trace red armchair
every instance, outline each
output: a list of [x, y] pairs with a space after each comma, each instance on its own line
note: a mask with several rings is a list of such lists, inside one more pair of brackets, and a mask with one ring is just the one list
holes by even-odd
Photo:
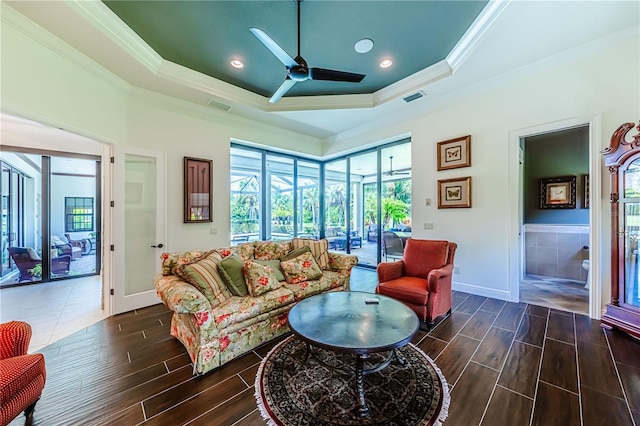
[[20, 321], [13, 321], [6, 323], [0, 324], [0, 425], [5, 426], [23, 411], [29, 421], [32, 417], [36, 403], [39, 399], [45, 384], [46, 376], [45, 362], [43, 354], [27, 354], [29, 344], [32, 334], [31, 325]]
[[404, 303], [415, 311], [428, 330], [432, 327], [438, 317], [447, 316], [451, 313], [452, 295], [451, 287], [454, 257], [457, 247], [456, 243], [440, 240], [423, 240], [408, 238], [401, 261], [377, 264], [378, 282], [375, 293], [391, 297]]

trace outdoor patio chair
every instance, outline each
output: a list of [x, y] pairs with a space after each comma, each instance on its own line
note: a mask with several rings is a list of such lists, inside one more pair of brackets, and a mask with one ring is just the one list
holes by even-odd
[[[33, 248], [19, 247], [9, 247], [7, 250], [17, 267], [20, 273], [20, 276], [18, 282], [25, 281], [30, 281], [39, 277], [33, 273], [33, 269], [38, 265], [42, 265], [42, 261], [40, 257]], [[71, 257], [68, 255], [62, 255], [51, 259], [51, 272], [55, 275], [68, 275], [71, 261]]]
[[388, 260], [389, 257], [394, 258], [402, 258], [404, 250], [404, 245], [401, 238], [393, 232], [387, 231], [383, 231], [383, 245], [385, 260]]

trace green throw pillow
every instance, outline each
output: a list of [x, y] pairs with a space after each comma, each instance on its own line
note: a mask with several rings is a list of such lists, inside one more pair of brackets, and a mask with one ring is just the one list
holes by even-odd
[[243, 272], [244, 262], [240, 256], [236, 254], [232, 254], [220, 261], [219, 268], [221, 275], [230, 291], [237, 296], [245, 296], [249, 293], [247, 287]]
[[278, 281], [285, 281], [285, 278], [280, 267], [280, 261], [279, 259], [275, 259], [273, 260], [253, 260], [253, 262], [257, 263], [262, 265], [269, 266], [274, 270], [275, 274], [276, 277]]
[[311, 248], [307, 245], [306, 245], [299, 248], [293, 250], [289, 252], [285, 255], [280, 258], [281, 262], [293, 259], [303, 254], [308, 252], [311, 253]]

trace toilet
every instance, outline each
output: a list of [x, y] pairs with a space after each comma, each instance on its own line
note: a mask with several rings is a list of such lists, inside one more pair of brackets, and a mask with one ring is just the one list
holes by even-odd
[[585, 286], [585, 288], [589, 289], [590, 279], [590, 271], [589, 273], [590, 265], [590, 260], [583, 260], [582, 264], [582, 268], [586, 270], [587, 272], [587, 278]]

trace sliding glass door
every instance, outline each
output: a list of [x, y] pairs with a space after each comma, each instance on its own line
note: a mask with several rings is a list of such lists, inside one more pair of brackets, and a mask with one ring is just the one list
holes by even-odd
[[35, 262], [30, 262], [31, 257], [37, 257], [41, 249], [41, 244], [37, 230], [41, 229], [40, 224], [40, 215], [36, 213], [36, 204], [39, 199], [39, 190], [36, 196], [35, 186], [37, 181], [33, 177], [40, 168], [40, 156], [29, 157], [6, 153], [1, 153], [0, 158], [0, 167], [2, 171], [0, 177], [0, 182], [2, 206], [2, 263], [0, 271], [0, 285], [15, 284], [19, 282], [36, 282], [41, 280], [41, 267]]
[[100, 274], [100, 248], [99, 244], [100, 216], [100, 162], [98, 157], [81, 158], [76, 155], [50, 155], [44, 152], [13, 150], [3, 147], [0, 156], [1, 169], [0, 182], [2, 205], [2, 266], [0, 270], [0, 286], [31, 283]]
[[230, 240], [231, 244], [239, 244], [246, 241], [263, 240], [283, 240], [298, 236], [309, 238], [320, 238], [320, 163], [257, 149], [247, 148], [233, 145], [231, 149], [230, 193], [231, 215], [231, 231]]
[[[330, 250], [344, 251], [358, 256], [360, 265], [374, 267], [381, 261], [393, 261], [402, 257], [405, 242], [411, 235], [411, 141], [403, 140], [321, 163], [283, 154], [233, 144], [231, 148], [231, 244], [247, 241], [287, 239], [296, 236], [315, 238], [325, 237], [328, 241]], [[391, 248], [391, 238], [395, 240]]]
[[351, 190], [351, 217], [354, 224], [352, 231], [352, 241], [350, 245], [351, 253], [357, 255], [360, 265], [376, 266], [378, 262], [377, 252], [378, 248], [378, 218], [377, 151], [351, 156], [350, 164]]

